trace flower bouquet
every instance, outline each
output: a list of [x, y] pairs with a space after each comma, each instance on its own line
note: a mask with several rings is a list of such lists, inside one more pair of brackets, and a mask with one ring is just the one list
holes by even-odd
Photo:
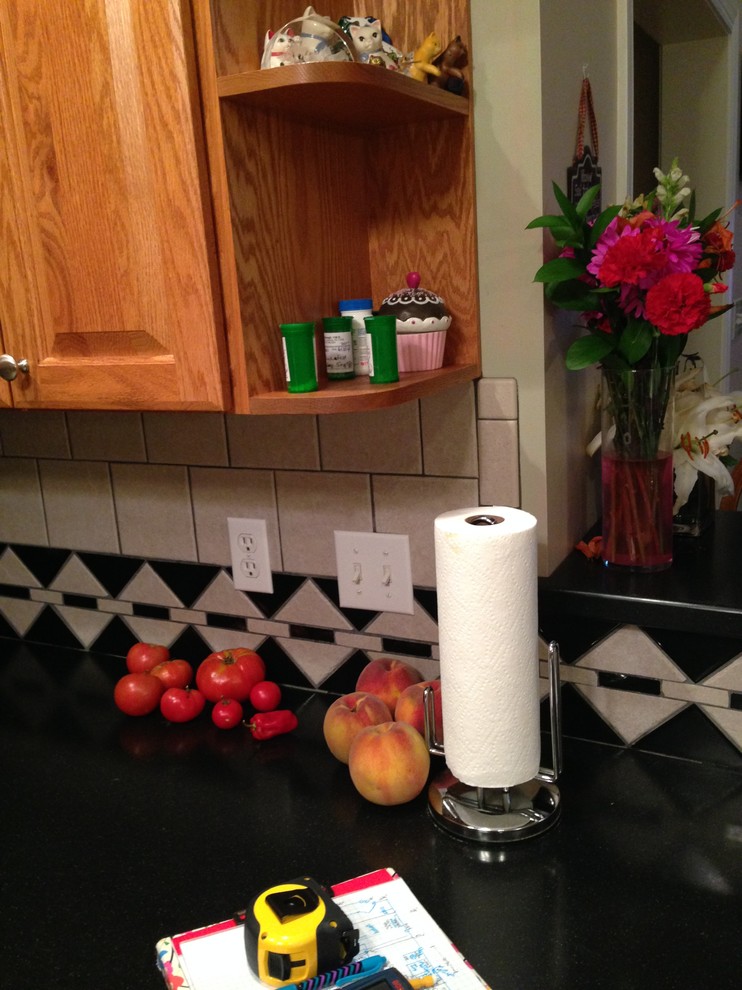
[[561, 252], [537, 271], [534, 281], [544, 283], [546, 298], [556, 307], [581, 313], [584, 334], [574, 341], [565, 355], [568, 369], [578, 370], [597, 363], [602, 369], [603, 440], [602, 463], [603, 493], [603, 560], [609, 564], [620, 564], [643, 570], [668, 566], [672, 559], [673, 474], [671, 416], [675, 366], [690, 333], [730, 307], [711, 303], [715, 295], [725, 289], [718, 276], [733, 265], [732, 235], [719, 209], [697, 223], [694, 218], [695, 206], [688, 179], [675, 160], [667, 174], [655, 168], [658, 185], [652, 193], [606, 208], [593, 222], [587, 219], [599, 187], [590, 188], [574, 205], [555, 183], [554, 193], [562, 214], [536, 217], [527, 228], [547, 228]]

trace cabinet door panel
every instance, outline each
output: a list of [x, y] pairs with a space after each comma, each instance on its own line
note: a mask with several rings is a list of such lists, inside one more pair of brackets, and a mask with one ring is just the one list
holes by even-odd
[[10, 146], [0, 157], [0, 191], [15, 199], [15, 238], [4, 239], [0, 264], [0, 312], [6, 350], [29, 359], [31, 373], [11, 386], [15, 405], [84, 408], [226, 408], [227, 380], [211, 220], [204, 203], [208, 202], [188, 5], [177, 0], [89, 0], [40, 4], [35, 0], [0, 0], [0, 44], [5, 76], [0, 78], [3, 117], [0, 136]]

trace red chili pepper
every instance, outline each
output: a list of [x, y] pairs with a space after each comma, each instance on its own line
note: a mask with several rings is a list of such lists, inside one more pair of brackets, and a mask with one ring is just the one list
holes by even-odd
[[276, 710], [274, 711], [254, 714], [251, 720], [247, 725], [256, 740], [266, 740], [278, 735], [288, 733], [297, 727], [298, 723], [297, 716], [290, 710]]

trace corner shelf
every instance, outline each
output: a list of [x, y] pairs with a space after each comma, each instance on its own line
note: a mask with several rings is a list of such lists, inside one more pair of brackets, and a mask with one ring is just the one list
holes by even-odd
[[343, 128], [362, 128], [391, 127], [399, 124], [469, 116], [469, 99], [445, 91], [434, 85], [413, 80], [402, 73], [360, 63], [342, 62], [317, 62], [244, 72], [219, 77], [217, 87], [220, 99], [246, 100], [251, 108], [276, 112], [319, 125], [328, 123]]
[[479, 367], [473, 364], [448, 366], [433, 371], [401, 373], [399, 382], [372, 386], [366, 378], [321, 383], [317, 391], [306, 393], [289, 393], [285, 390], [268, 392], [252, 396], [250, 400], [250, 411], [257, 414], [313, 414], [370, 411], [386, 408], [440, 392], [454, 385], [468, 382], [479, 376]]

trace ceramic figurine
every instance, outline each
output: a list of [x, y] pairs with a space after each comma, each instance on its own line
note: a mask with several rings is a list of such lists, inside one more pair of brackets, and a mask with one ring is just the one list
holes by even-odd
[[353, 61], [353, 56], [339, 26], [328, 17], [319, 14], [309, 5], [301, 16], [287, 23], [281, 30], [276, 32], [268, 31], [266, 35], [263, 54], [261, 61], [261, 68], [271, 68], [287, 65], [318, 61]]
[[358, 61], [369, 64], [381, 66], [393, 70], [397, 70], [402, 59], [402, 53], [392, 45], [382, 28], [381, 22], [377, 18], [369, 17], [353, 18], [345, 17], [340, 20], [340, 26], [351, 39]]
[[435, 32], [431, 32], [423, 41], [414, 52], [406, 56], [403, 70], [409, 77], [421, 82], [426, 82], [428, 76], [437, 76], [441, 75], [441, 70], [434, 65], [433, 60], [441, 53], [441, 46]]
[[440, 75], [428, 77], [430, 81], [438, 87], [459, 95], [465, 91], [465, 83], [462, 68], [468, 64], [468, 50], [458, 34], [449, 44], [445, 50], [435, 59], [435, 65], [440, 71]]

